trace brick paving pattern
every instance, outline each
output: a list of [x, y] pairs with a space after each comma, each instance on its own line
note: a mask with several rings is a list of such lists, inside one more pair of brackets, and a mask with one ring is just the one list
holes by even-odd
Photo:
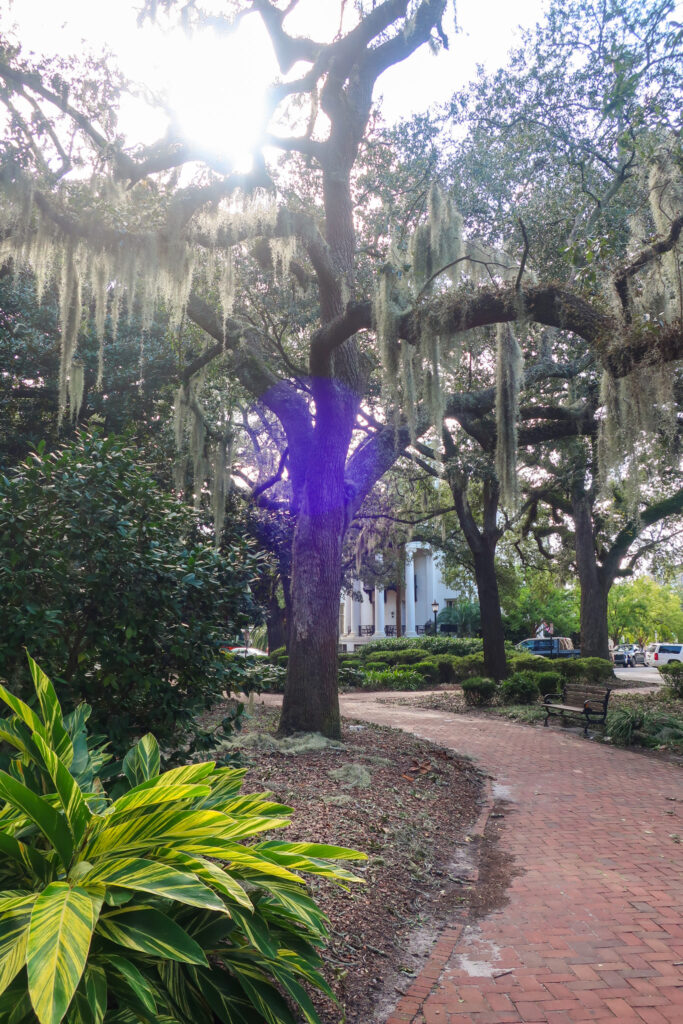
[[683, 774], [680, 768], [655, 759], [586, 740], [556, 726], [533, 728], [495, 719], [458, 716], [344, 696], [342, 714], [404, 729], [468, 756], [493, 777], [493, 791], [509, 801], [501, 822], [500, 845], [521, 872], [512, 881], [507, 905], [479, 921], [443, 931], [423, 971], [400, 1002], [386, 1024], [579, 1024], [583, 1022], [650, 1024], [683, 1024], [683, 847], [674, 840], [678, 833], [683, 838]]

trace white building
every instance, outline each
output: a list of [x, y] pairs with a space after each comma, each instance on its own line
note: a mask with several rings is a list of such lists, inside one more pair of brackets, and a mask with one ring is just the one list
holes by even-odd
[[425, 544], [413, 542], [406, 545], [405, 582], [401, 592], [400, 616], [397, 612], [397, 588], [393, 586], [383, 588], [365, 589], [361, 580], [354, 581], [353, 592], [342, 596], [340, 611], [340, 651], [353, 651], [369, 641], [398, 635], [399, 623], [401, 636], [414, 637], [425, 631], [425, 624], [434, 622], [433, 601], [438, 602], [439, 611], [456, 602], [461, 595], [444, 583], [441, 564], [442, 554]]

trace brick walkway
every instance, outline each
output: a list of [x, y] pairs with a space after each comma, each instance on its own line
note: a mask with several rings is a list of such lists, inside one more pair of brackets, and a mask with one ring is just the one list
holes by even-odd
[[683, 833], [683, 773], [679, 768], [644, 756], [587, 741], [556, 726], [543, 729], [490, 719], [460, 716], [377, 703], [368, 698], [343, 697], [342, 714], [400, 728], [469, 756], [493, 777], [493, 792], [510, 801], [501, 823], [500, 844], [521, 871], [509, 888], [507, 905], [477, 923], [443, 932], [426, 966], [386, 1024], [469, 1024], [613, 1022], [640, 1024], [683, 1024], [683, 847], [670, 836]]

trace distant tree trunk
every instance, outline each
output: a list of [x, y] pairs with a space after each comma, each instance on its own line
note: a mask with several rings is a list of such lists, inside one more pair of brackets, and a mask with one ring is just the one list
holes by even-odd
[[487, 676], [498, 680], [505, 679], [508, 674], [504, 641], [504, 633], [495, 562], [495, 544], [483, 542], [474, 557], [475, 576], [480, 609], [485, 671]]
[[451, 471], [447, 475], [460, 525], [473, 557], [476, 583], [480, 607], [482, 637], [485, 669], [487, 676], [498, 680], [505, 679], [508, 673], [504, 642], [504, 633], [495, 562], [496, 547], [501, 534], [496, 522], [499, 498], [499, 486], [496, 479], [484, 480], [483, 496], [484, 502], [482, 530], [478, 527], [468, 501], [466, 492], [467, 484], [457, 471]]
[[575, 529], [575, 544], [576, 562], [580, 585], [580, 645], [582, 657], [598, 657], [610, 660], [607, 615], [607, 602], [612, 579], [607, 577], [597, 560], [590, 498], [581, 487], [572, 493], [572, 512]]
[[266, 622], [268, 643], [269, 650], [272, 651], [283, 646], [287, 646], [288, 641], [287, 628], [288, 617], [285, 608], [281, 607], [276, 593], [272, 593], [268, 603]]

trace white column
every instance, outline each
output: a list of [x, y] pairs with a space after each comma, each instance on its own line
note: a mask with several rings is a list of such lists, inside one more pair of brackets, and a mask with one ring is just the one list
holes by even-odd
[[359, 629], [361, 622], [361, 603], [362, 593], [360, 581], [354, 581], [353, 586], [352, 611], [352, 616], [351, 621], [352, 627], [351, 631], [354, 636], [358, 636], [360, 631]]
[[417, 636], [415, 625], [415, 590], [413, 552], [410, 545], [406, 545], [405, 578], [405, 635], [409, 637], [413, 637]]
[[347, 592], [345, 596], [344, 623], [344, 635], [350, 635], [352, 628], [352, 605], [353, 601], [351, 592]]
[[384, 593], [384, 587], [375, 587], [374, 595], [375, 615], [374, 623], [375, 627], [373, 638], [385, 638], [385, 616]]

